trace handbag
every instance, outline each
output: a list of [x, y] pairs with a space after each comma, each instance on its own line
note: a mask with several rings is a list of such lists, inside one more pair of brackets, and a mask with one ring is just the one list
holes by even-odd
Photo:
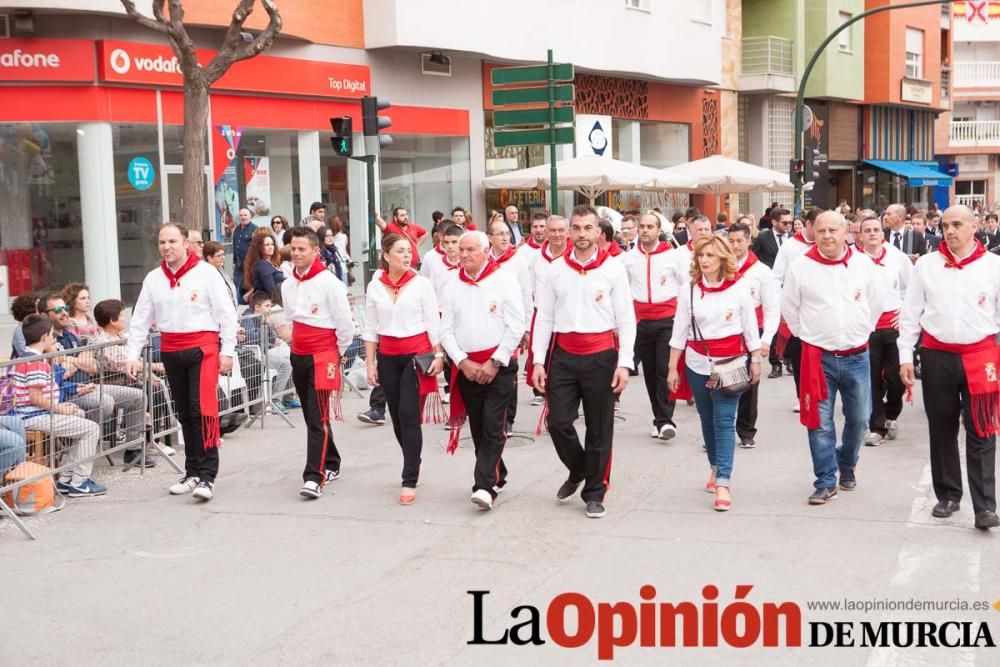
[[430, 375], [430, 368], [435, 359], [435, 353], [432, 352], [415, 354], [413, 360], [415, 368], [423, 375]]
[[693, 306], [694, 298], [694, 288], [692, 284], [691, 289], [690, 308], [691, 328], [695, 342], [702, 340], [705, 356], [710, 360], [710, 374], [707, 386], [713, 389], [718, 389], [724, 396], [739, 396], [751, 389], [750, 375], [746, 363], [745, 355], [740, 355], [714, 360], [709, 351], [695, 319]]

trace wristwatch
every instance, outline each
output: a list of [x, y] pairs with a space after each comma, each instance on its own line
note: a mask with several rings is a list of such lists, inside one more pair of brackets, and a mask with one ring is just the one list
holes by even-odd
[[499, 370], [503, 365], [501, 361], [495, 358], [491, 358], [491, 361], [494, 367]]

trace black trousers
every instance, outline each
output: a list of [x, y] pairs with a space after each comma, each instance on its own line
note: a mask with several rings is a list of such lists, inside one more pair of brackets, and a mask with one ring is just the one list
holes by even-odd
[[398, 355], [386, 355], [378, 352], [377, 359], [378, 380], [384, 391], [394, 433], [403, 453], [402, 486], [406, 488], [415, 488], [419, 476], [422, 447], [421, 415], [418, 378], [413, 360], [414, 354]]
[[174, 352], [161, 352], [161, 358], [175, 404], [176, 414], [184, 436], [185, 444], [185, 477], [196, 477], [205, 482], [214, 483], [219, 469], [219, 455], [217, 447], [209, 448], [204, 447], [204, 440], [200, 402], [200, 382], [202, 370], [203, 353], [199, 348]]
[[777, 345], [772, 344], [769, 350], [769, 361], [772, 366], [777, 366], [781, 364], [782, 360], [778, 358], [777, 351]]
[[960, 355], [924, 348], [922, 352], [922, 379], [923, 401], [929, 427], [931, 468], [934, 491], [938, 500], [960, 501], [963, 494], [960, 459], [958, 445], [959, 420], [961, 417], [966, 433], [966, 459], [968, 483], [974, 511], [996, 511], [996, 437], [977, 437], [972, 418], [971, 399]]
[[638, 320], [634, 350], [634, 359], [637, 365], [641, 364], [647, 393], [653, 412], [654, 425], [657, 429], [666, 424], [674, 425], [673, 416], [676, 401], [671, 400], [666, 381], [668, 371], [670, 351], [669, 343], [674, 321], [673, 317], [655, 320]]
[[900, 376], [900, 363], [897, 345], [898, 329], [880, 329], [871, 333], [869, 341], [872, 396], [872, 409], [869, 426], [871, 432], [880, 434], [884, 437], [888, 432], [886, 420], [896, 420], [902, 411], [905, 387]]
[[788, 341], [785, 352], [785, 356], [789, 358], [792, 366], [795, 389], [795, 394], [797, 400], [800, 395], [800, 379], [801, 357], [802, 350], [801, 346], [801, 342], [798, 337], [792, 336]]
[[[745, 438], [754, 439], [757, 432], [756, 423], [758, 416], [758, 403], [760, 382], [755, 384], [751, 384], [750, 389], [740, 396], [737, 412], [736, 423], [736, 432], [739, 438], [743, 439]], [[748, 369], [750, 365], [750, 355], [748, 355], [747, 362]], [[763, 330], [759, 328], [759, 333], [762, 334]], [[774, 346], [772, 346], [770, 351], [774, 351]]]
[[381, 385], [380, 385], [373, 388], [370, 393], [369, 402], [370, 408], [378, 411], [384, 414], [386, 410], [386, 399], [385, 392]]
[[517, 373], [516, 363], [501, 369], [492, 382], [487, 384], [479, 384], [469, 380], [460, 371], [458, 377], [458, 389], [465, 405], [476, 454], [473, 491], [486, 490], [495, 498], [494, 487], [504, 487], [507, 479], [507, 469], [502, 459], [506, 438], [504, 429], [508, 420], [507, 413], [510, 397], [514, 393]]
[[[509, 379], [511, 386], [509, 392], [505, 418], [507, 424], [513, 425], [517, 413], [518, 389], [516, 380], [519, 369], [518, 358], [511, 358], [509, 365], [501, 370], [514, 372]], [[499, 374], [495, 381], [500, 379]]]
[[324, 425], [321, 416], [323, 407], [329, 410], [329, 406], [321, 406], [315, 388], [315, 379], [314, 362], [312, 355], [300, 355], [292, 353], [290, 357], [292, 368], [292, 379], [301, 403], [307, 430], [307, 450], [306, 463], [303, 473], [303, 482], [312, 481], [324, 485], [326, 471], [339, 471], [341, 466], [341, 457], [335, 444], [331, 427], [333, 415], [329, 413], [329, 421]]
[[[589, 355], [573, 355], [556, 345], [552, 351], [547, 380], [548, 429], [558, 456], [569, 472], [569, 482], [585, 482], [581, 496], [585, 502], [603, 500], [609, 485], [614, 423], [614, 405], [616, 397], [611, 388], [611, 381], [617, 366], [618, 350], [609, 350]], [[582, 401], [586, 431], [582, 446], [574, 424]]]

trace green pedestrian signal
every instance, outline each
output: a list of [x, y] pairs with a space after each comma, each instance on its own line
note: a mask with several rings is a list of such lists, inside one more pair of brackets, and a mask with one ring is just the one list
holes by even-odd
[[333, 132], [331, 139], [331, 144], [335, 153], [340, 156], [351, 157], [353, 153], [352, 118], [348, 116], [337, 118], [331, 118], [330, 121]]

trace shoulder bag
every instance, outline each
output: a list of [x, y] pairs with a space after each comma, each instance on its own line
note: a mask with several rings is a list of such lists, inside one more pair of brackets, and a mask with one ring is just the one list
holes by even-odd
[[698, 326], [694, 314], [694, 287], [692, 284], [691, 288], [690, 309], [691, 329], [694, 342], [701, 341], [704, 355], [710, 359], [710, 375], [707, 387], [718, 390], [724, 395], [729, 396], [739, 396], [749, 390], [751, 386], [749, 370], [746, 365], [746, 355], [733, 356], [722, 359], [713, 359], [710, 353]]

